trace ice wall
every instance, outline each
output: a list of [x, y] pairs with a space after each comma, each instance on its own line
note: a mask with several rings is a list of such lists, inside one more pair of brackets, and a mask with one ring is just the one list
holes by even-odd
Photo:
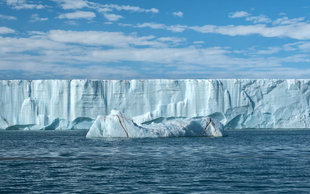
[[196, 80], [132, 80], [128, 81], [120, 80], [38, 80], [31, 81], [23, 80], [0, 80], [0, 128], [14, 127], [22, 127], [31, 129], [76, 128], [89, 127], [98, 115], [108, 115], [112, 109], [119, 110], [139, 123], [161, 117], [185, 117], [208, 116], [218, 119], [228, 128], [310, 128], [310, 80], [271, 80], [267, 79], [255, 80], [238, 80], [234, 79], [204, 80], [194, 79]]

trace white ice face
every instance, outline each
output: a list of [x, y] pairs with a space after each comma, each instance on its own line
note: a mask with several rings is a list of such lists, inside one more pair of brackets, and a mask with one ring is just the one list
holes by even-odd
[[36, 80], [32, 81], [20, 80], [0, 80], [0, 129], [9, 127], [25, 129], [74, 129], [90, 127], [98, 115], [108, 115], [113, 108], [131, 117], [137, 124], [162, 117], [184, 117], [188, 118], [202, 116], [207, 116], [218, 119], [228, 128], [310, 128], [310, 80], [246, 80], [225, 79], [221, 80], [131, 80], [127, 81], [117, 80], [102, 81], [98, 80]]
[[110, 114], [106, 116], [98, 116], [88, 132], [86, 137], [90, 138], [113, 137], [133, 138], [150, 137], [173, 137], [196, 136], [219, 137], [223, 136], [223, 127], [219, 122], [214, 119], [208, 117], [196, 118], [176, 118], [168, 120], [164, 120], [158, 123], [145, 124], [141, 125], [137, 124], [132, 120], [127, 117], [118, 111], [112, 110]]

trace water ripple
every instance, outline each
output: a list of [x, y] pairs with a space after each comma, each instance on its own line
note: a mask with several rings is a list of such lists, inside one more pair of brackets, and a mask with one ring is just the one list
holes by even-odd
[[0, 193], [22, 193], [26, 192], [37, 193], [65, 192], [72, 193], [117, 193], [121, 192], [140, 193], [186, 193], [190, 192], [203, 193], [242, 193], [246, 192], [291, 193], [301, 193], [310, 191], [310, 156], [310, 131], [306, 130], [298, 131], [271, 131], [245, 130], [241, 131], [230, 131], [226, 137], [222, 138], [156, 138], [134, 139], [85, 139], [86, 131], [74, 131], [22, 132], [0, 132], [0, 167], [1, 171], [0, 182]]

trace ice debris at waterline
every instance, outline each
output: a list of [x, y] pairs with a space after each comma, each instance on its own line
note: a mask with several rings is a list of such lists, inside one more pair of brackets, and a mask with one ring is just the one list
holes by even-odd
[[163, 117], [184, 117], [189, 118], [203, 116], [215, 118], [224, 124], [226, 128], [310, 128], [310, 80], [300, 79], [287, 79], [283, 80], [275, 79], [242, 80], [236, 79], [189, 79], [185, 80], [35, 80], [31, 81], [25, 80], [0, 80], [0, 129], [21, 129], [25, 130], [46, 129], [76, 129], [89, 128], [98, 115], [108, 115], [113, 108], [131, 117], [137, 124]]
[[86, 136], [86, 137], [90, 138], [107, 137], [132, 137], [136, 138], [147, 137], [171, 137], [194, 136], [221, 137], [223, 136], [223, 126], [220, 122], [208, 117], [194, 118], [176, 118], [168, 120], [164, 120], [159, 123], [152, 122], [151, 124], [144, 124], [140, 125], [136, 124], [133, 120], [128, 118], [123, 114], [116, 110], [112, 110], [110, 114], [106, 116], [98, 116], [91, 127]]

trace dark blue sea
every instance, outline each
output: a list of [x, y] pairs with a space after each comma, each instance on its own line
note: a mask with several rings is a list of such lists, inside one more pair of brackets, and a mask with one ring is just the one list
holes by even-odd
[[243, 193], [310, 193], [310, 130], [237, 130], [227, 132], [227, 136], [220, 138], [194, 137], [173, 138], [109, 139], [85, 139], [86, 131], [0, 131], [0, 193], [122, 193]]

